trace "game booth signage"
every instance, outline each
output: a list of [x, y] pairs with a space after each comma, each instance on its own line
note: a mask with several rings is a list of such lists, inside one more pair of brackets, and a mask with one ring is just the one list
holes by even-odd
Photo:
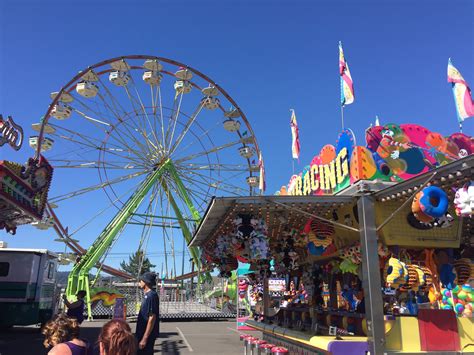
[[389, 125], [369, 127], [366, 132], [367, 146], [357, 146], [354, 134], [349, 128], [340, 133], [335, 146], [330, 144], [324, 146], [320, 152], [300, 174], [292, 176], [288, 185], [281, 188], [279, 195], [320, 195], [335, 194], [357, 181], [362, 180], [374, 180], [398, 182], [406, 180], [473, 153], [473, 145], [471, 137], [461, 133], [456, 133], [446, 137], [415, 124]]
[[[353, 133], [348, 128], [340, 134], [336, 144], [324, 146], [321, 151], [299, 175], [293, 175], [289, 183], [272, 196], [234, 197], [213, 198], [189, 245], [201, 247], [203, 264], [218, 268], [222, 275], [227, 275], [241, 263], [249, 263], [254, 276], [249, 277], [250, 287], [263, 290], [256, 299], [258, 305], [246, 325], [263, 332], [263, 341], [287, 348], [293, 354], [338, 353], [365, 354], [367, 350], [373, 353], [408, 353], [430, 351], [473, 351], [474, 262], [473, 238], [474, 192], [474, 143], [473, 138], [459, 132], [446, 137], [415, 124], [387, 125], [367, 128], [366, 133], [366, 146], [357, 146]], [[286, 287], [283, 292], [273, 292], [275, 278]]]

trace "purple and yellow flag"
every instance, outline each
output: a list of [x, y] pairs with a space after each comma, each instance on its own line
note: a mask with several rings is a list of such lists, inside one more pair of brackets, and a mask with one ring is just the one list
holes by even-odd
[[345, 59], [341, 42], [339, 42], [339, 68], [341, 84], [341, 106], [349, 105], [354, 102], [355, 97], [354, 96], [354, 90], [353, 83], [348, 64]]
[[453, 65], [449, 57], [447, 72], [448, 77], [447, 78], [448, 82], [452, 84], [452, 87], [458, 120], [461, 123], [467, 118], [474, 116], [474, 104], [471, 95], [471, 91], [467, 83], [464, 79], [460, 73]]

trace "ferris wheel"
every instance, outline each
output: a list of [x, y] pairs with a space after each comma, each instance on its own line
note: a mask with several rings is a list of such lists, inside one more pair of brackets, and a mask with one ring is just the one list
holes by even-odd
[[[193, 68], [170, 59], [144, 55], [131, 55], [106, 60], [83, 69], [59, 91], [51, 94], [52, 101], [42, 121], [31, 125], [38, 134], [29, 138], [30, 146], [35, 149], [36, 159], [43, 155], [54, 168], [53, 187], [48, 201], [75, 214], [76, 230], [71, 233], [78, 237], [84, 232], [97, 237], [84, 258], [77, 263], [76, 278], [68, 283], [88, 282], [86, 274], [90, 268], [101, 262], [122, 234], [134, 226], [141, 230], [128, 233], [141, 236], [133, 240], [128, 235], [125, 244], [130, 253], [150, 247], [162, 249], [163, 255], [171, 260], [176, 257], [177, 241], [182, 237], [183, 255], [188, 252], [195, 266], [200, 266], [199, 251], [185, 248], [185, 243], [190, 241], [191, 232], [203, 214], [212, 196], [219, 195], [238, 196], [255, 194], [259, 191], [260, 173], [263, 162], [255, 135], [243, 111], [226, 91], [207, 76]], [[106, 226], [100, 226], [98, 216], [108, 216], [111, 222]], [[178, 272], [174, 259], [174, 274]], [[99, 225], [102, 233], [97, 232]]]

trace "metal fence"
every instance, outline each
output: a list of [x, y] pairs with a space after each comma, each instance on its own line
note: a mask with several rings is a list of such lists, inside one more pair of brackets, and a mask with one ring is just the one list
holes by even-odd
[[[236, 318], [235, 303], [227, 297], [223, 291], [225, 282], [224, 279], [215, 279], [213, 283], [200, 285], [188, 283], [180, 284], [164, 284], [164, 287], [158, 287], [157, 291], [160, 298], [160, 319], [198, 319], [221, 318]], [[142, 291], [133, 283], [115, 283], [111, 285], [115, 290], [125, 296], [126, 312], [127, 318], [132, 320], [137, 317], [138, 311], [144, 296]], [[92, 318], [112, 318], [113, 314], [113, 307], [105, 307], [101, 301], [92, 306]]]

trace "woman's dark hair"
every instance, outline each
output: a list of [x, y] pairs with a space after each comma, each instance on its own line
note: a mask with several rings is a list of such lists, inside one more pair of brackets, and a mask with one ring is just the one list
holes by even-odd
[[58, 314], [46, 323], [42, 330], [42, 334], [45, 335], [45, 339], [43, 343], [46, 348], [57, 345], [57, 344], [69, 341], [79, 337], [80, 327], [79, 329], [79, 324], [75, 318], [70, 318], [64, 314]]
[[137, 350], [137, 346], [135, 337], [131, 331], [130, 327], [126, 321], [118, 319], [115, 319], [108, 322], [103, 326], [97, 342], [102, 343], [102, 348], [106, 355], [135, 355]]

